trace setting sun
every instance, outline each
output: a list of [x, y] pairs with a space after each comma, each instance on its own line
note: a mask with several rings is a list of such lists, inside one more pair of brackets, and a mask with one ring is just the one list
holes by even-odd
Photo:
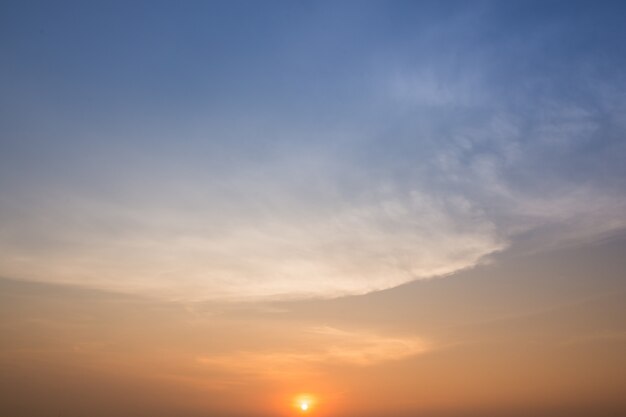
[[300, 394], [295, 397], [293, 402], [294, 406], [302, 412], [307, 412], [311, 410], [316, 401], [315, 397], [309, 394]]

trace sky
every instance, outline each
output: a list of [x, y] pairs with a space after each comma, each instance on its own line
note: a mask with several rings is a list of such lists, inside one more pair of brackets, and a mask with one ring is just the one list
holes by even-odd
[[626, 131], [626, 7], [619, 2], [531, 1], [232, 1], [70, 2], [4, 1], [0, 8], [0, 413], [15, 416], [292, 416], [306, 414], [321, 416], [617, 416], [626, 414]]

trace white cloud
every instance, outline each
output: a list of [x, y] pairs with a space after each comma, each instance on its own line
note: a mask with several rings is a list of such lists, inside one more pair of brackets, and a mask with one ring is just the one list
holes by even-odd
[[[185, 299], [284, 297], [304, 296], [327, 297], [363, 293], [392, 287], [415, 279], [447, 274], [475, 264], [483, 255], [502, 248], [492, 224], [466, 200], [450, 197], [436, 198], [412, 190], [409, 194], [380, 196], [375, 192], [361, 203], [346, 202], [339, 208], [329, 208], [332, 202], [318, 202], [306, 207], [300, 202], [301, 196], [268, 195], [240, 213], [192, 211], [178, 208], [171, 213], [154, 208], [126, 211], [122, 208], [79, 207], [71, 205], [48, 210], [55, 225], [26, 225], [28, 217], [14, 225], [14, 237], [28, 228], [35, 242], [50, 241], [39, 249], [33, 246], [20, 248], [6, 241], [2, 257], [3, 273], [8, 276], [61, 283], [80, 284], [120, 291], [159, 294]], [[127, 228], [108, 233], [98, 219], [125, 224]], [[262, 188], [265, 184], [253, 184], [253, 188]], [[232, 226], [220, 227], [221, 221]]]
[[[306, 106], [306, 113], [325, 113], [323, 122], [270, 100], [263, 112], [253, 115], [244, 97], [222, 115], [215, 106], [164, 124], [169, 131], [131, 124], [111, 134], [73, 131], [71, 139], [45, 145], [59, 160], [42, 159], [63, 173], [48, 178], [35, 169], [24, 178], [7, 176], [0, 199], [0, 274], [13, 278], [82, 285], [111, 290], [186, 299], [244, 299], [286, 297], [333, 297], [381, 290], [414, 280], [442, 276], [477, 265], [486, 257], [532, 235], [536, 250], [565, 241], [585, 240], [626, 228], [624, 117], [626, 106], [624, 82], [609, 71], [606, 81], [594, 74], [590, 51], [569, 51], [560, 58], [544, 47], [547, 39], [560, 45], [579, 34], [571, 24], [539, 25], [528, 38], [503, 30], [486, 10], [471, 8], [419, 29], [388, 54], [382, 54], [377, 70], [366, 68], [351, 82], [364, 88], [355, 101], [331, 91], [349, 79], [322, 78], [329, 87]], [[65, 153], [89, 155], [82, 164], [70, 160]], [[322, 110], [332, 102], [337, 121]], [[493, 29], [501, 30], [503, 37], [492, 38]]]

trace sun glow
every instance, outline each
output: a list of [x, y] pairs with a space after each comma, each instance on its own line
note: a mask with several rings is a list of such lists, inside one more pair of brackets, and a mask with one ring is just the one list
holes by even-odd
[[300, 394], [295, 397], [293, 401], [293, 406], [303, 413], [308, 412], [311, 410], [316, 401], [315, 397], [309, 394]]

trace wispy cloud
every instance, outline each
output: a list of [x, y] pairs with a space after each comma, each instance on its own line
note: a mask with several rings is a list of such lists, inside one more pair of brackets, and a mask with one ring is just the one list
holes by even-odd
[[[372, 47], [351, 52], [361, 68], [341, 60], [325, 62], [328, 68], [311, 77], [312, 85], [298, 81], [298, 94], [286, 87], [284, 74], [301, 67], [304, 51], [326, 51], [328, 45], [316, 43], [316, 24], [297, 36], [307, 47], [280, 44], [281, 60], [259, 60], [265, 71], [245, 73], [260, 84], [248, 92], [232, 86], [244, 78], [238, 66], [226, 86], [234, 105], [228, 106], [209, 95], [172, 113], [148, 106], [158, 118], [132, 113], [105, 128], [73, 123], [75, 116], [52, 107], [47, 113], [34, 105], [26, 118], [43, 121], [6, 133], [9, 152], [3, 153], [0, 205], [0, 274], [12, 278], [82, 285], [118, 291], [190, 300], [295, 297], [335, 297], [386, 289], [413, 280], [444, 276], [475, 265], [529, 237], [536, 249], [569, 241], [588, 240], [626, 228], [625, 164], [626, 84], [618, 68], [622, 58], [610, 42], [597, 42], [595, 47], [570, 49], [569, 45], [585, 39], [586, 17], [573, 15], [558, 21], [532, 19], [511, 30], [508, 12], [493, 4], [473, 10], [462, 8], [396, 32], [366, 38]], [[369, 33], [361, 19], [354, 27], [332, 26], [346, 43], [354, 33]], [[33, 143], [16, 139], [33, 136]]]
[[350, 332], [328, 327], [307, 329], [307, 338], [310, 346], [291, 351], [240, 351], [225, 355], [205, 356], [198, 356], [197, 361], [206, 366], [218, 368], [227, 372], [265, 378], [279, 378], [319, 372], [322, 366], [336, 365], [353, 366], [369, 366], [390, 361], [403, 359], [430, 351], [432, 345], [421, 339], [414, 337], [390, 337], [360, 332]]

